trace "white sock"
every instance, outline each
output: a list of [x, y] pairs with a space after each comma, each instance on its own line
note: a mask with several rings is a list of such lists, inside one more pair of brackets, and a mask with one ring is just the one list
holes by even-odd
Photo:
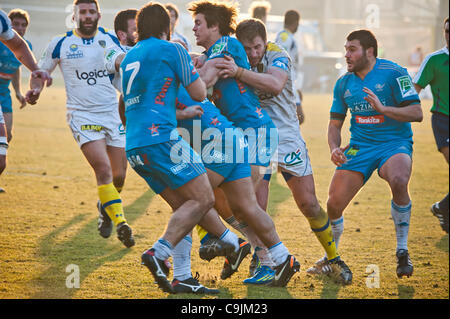
[[236, 234], [227, 229], [224, 232], [219, 239], [223, 241], [224, 242], [231, 244], [235, 247], [235, 252], [237, 252], [238, 251], [240, 246], [239, 243], [239, 239]]
[[187, 235], [178, 243], [173, 250], [173, 278], [182, 281], [187, 279], [192, 276], [191, 271], [191, 260], [192, 238], [190, 235]]
[[173, 247], [172, 246], [169, 242], [161, 238], [155, 243], [154, 244], [152, 248], [156, 249], [155, 250], [155, 257], [161, 260], [165, 260], [169, 258], [172, 254]]
[[344, 218], [342, 215], [340, 218], [331, 220], [330, 219], [333, 236], [335, 243], [336, 247], [336, 251], [338, 248], [339, 242], [344, 230]]
[[391, 201], [391, 215], [393, 219], [395, 226], [397, 241], [397, 250], [402, 249], [408, 250], [407, 246], [409, 229], [412, 203], [410, 203], [404, 206], [397, 205], [394, 201]]
[[272, 256], [272, 259], [275, 265], [277, 266], [285, 262], [289, 254], [288, 250], [282, 242], [280, 240], [280, 242], [276, 244], [269, 248], [270, 255]]
[[275, 265], [272, 259], [271, 255], [269, 251], [266, 247], [258, 247], [258, 246], [254, 248], [254, 250], [262, 266], [267, 266], [271, 268], [273, 268]]

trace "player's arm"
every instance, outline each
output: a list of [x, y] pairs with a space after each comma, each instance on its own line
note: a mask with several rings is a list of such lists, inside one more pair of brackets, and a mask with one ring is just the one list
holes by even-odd
[[217, 68], [221, 69], [219, 75], [225, 78], [232, 77], [249, 85], [259, 90], [275, 95], [280, 94], [286, 85], [288, 78], [288, 73], [282, 69], [277, 67], [269, 67], [266, 73], [258, 73], [237, 66], [233, 58], [229, 56], [225, 56], [224, 59], [217, 64]]
[[176, 112], [176, 118], [177, 120], [181, 120], [193, 118], [197, 117], [200, 118], [203, 114], [204, 112], [201, 106], [199, 105], [194, 105], [183, 109], [177, 109]]
[[126, 54], [122, 49], [117, 46], [116, 46], [109, 48], [105, 51], [104, 60], [105, 67], [108, 73], [113, 74], [116, 72], [119, 72], [121, 62], [122, 62]]
[[212, 87], [216, 83], [219, 78], [220, 69], [216, 66], [223, 61], [223, 58], [216, 58], [214, 59], [208, 60], [204, 62], [203, 66], [197, 69], [201, 78], [205, 83], [206, 87], [208, 88]]
[[125, 108], [125, 104], [123, 98], [123, 94], [120, 94], [119, 98], [118, 107], [119, 115], [122, 123], [125, 128], [126, 126], [126, 121]]
[[186, 87], [186, 89], [192, 99], [193, 99], [200, 102], [204, 100], [207, 96], [207, 93], [206, 86], [202, 79], [200, 77], [196, 79], [196, 80]]
[[340, 166], [345, 163], [347, 159], [344, 152], [347, 147], [342, 148], [341, 145], [342, 140], [341, 139], [341, 131], [343, 126], [344, 120], [339, 119], [335, 119], [331, 118], [329, 122], [327, 137], [331, 156], [331, 160], [335, 165]]
[[26, 105], [26, 101], [24, 96], [22, 95], [21, 90], [21, 68], [19, 67], [15, 73], [13, 75], [11, 82], [13, 89], [14, 89], [17, 100], [21, 103], [20, 108], [22, 108]]
[[401, 122], [421, 122], [423, 119], [423, 114], [421, 104], [415, 101], [405, 101], [401, 107], [389, 106], [384, 106], [378, 98], [376, 94], [368, 88], [363, 88], [363, 90], [367, 95], [364, 99], [377, 111], [382, 114], [388, 116], [388, 117]]

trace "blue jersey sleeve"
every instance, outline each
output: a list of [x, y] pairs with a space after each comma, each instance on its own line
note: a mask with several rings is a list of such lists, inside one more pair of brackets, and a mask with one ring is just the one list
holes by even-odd
[[330, 112], [330, 119], [335, 120], [344, 120], [346, 116], [348, 107], [344, 99], [344, 94], [345, 87], [343, 78], [340, 78], [336, 83], [334, 89], [332, 106]]
[[175, 61], [172, 65], [174, 69], [174, 73], [177, 75], [180, 80], [180, 82], [184, 87], [188, 86], [199, 78], [199, 74], [195, 68], [191, 58], [185, 48], [181, 45], [177, 43], [173, 43], [175, 54], [172, 55]]
[[420, 99], [414, 86], [411, 78], [406, 69], [402, 68], [398, 68], [394, 70], [389, 78], [393, 98], [396, 105], [400, 107], [420, 103]]

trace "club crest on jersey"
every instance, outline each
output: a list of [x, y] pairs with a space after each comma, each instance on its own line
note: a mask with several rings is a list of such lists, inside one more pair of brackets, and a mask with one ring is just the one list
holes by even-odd
[[226, 43], [217, 43], [212, 49], [210, 57], [211, 58], [221, 54], [224, 50], [226, 47]]
[[403, 98], [411, 96], [417, 93], [415, 89], [409, 76], [406, 75], [404, 76], [399, 77], [396, 79], [399, 85], [400, 90]]
[[148, 128], [151, 132], [151, 135], [152, 137], [159, 136], [159, 130], [158, 132], [159, 125], [155, 125], [153, 122], [152, 127]]
[[106, 46], [106, 41], [104, 40], [99, 40], [98, 43], [102, 48], [105, 48]]

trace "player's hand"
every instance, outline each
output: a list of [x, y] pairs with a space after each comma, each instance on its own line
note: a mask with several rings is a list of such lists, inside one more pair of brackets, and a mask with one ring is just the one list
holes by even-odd
[[180, 113], [181, 117], [180, 119], [200, 118], [203, 115], [204, 111], [200, 105], [195, 105], [185, 109], [181, 112]]
[[40, 69], [33, 71], [31, 75], [31, 78], [40, 79], [44, 85], [45, 83], [47, 87], [51, 86], [52, 82], [52, 78], [48, 72], [44, 70]]
[[[25, 99], [28, 104], [34, 105], [38, 102], [37, 101], [39, 98], [41, 90], [34, 89], [36, 90], [30, 89], [26, 94]], [[25, 105], [21, 106], [21, 109], [27, 105], [26, 103]]]
[[331, 160], [335, 165], [339, 167], [346, 163], [347, 161], [347, 159], [344, 153], [345, 151], [349, 146], [348, 144], [347, 146], [343, 148], [339, 147], [334, 148], [331, 152]]
[[205, 63], [207, 59], [207, 56], [204, 54], [202, 54], [194, 58], [193, 59], [194, 67], [198, 69], [202, 67]]
[[16, 97], [20, 104], [20, 109], [21, 109], [26, 106], [27, 103], [25, 97], [19, 92], [17, 92], [16, 95]]
[[224, 57], [220, 62], [216, 64], [216, 67], [220, 70], [218, 75], [222, 78], [231, 78], [235, 77], [239, 68], [236, 64], [233, 58], [229, 56], [224, 56]]
[[364, 87], [363, 90], [367, 95], [364, 99], [365, 100], [371, 105], [373, 109], [383, 114], [385, 107], [381, 102], [376, 94], [372, 91], [366, 87]]

